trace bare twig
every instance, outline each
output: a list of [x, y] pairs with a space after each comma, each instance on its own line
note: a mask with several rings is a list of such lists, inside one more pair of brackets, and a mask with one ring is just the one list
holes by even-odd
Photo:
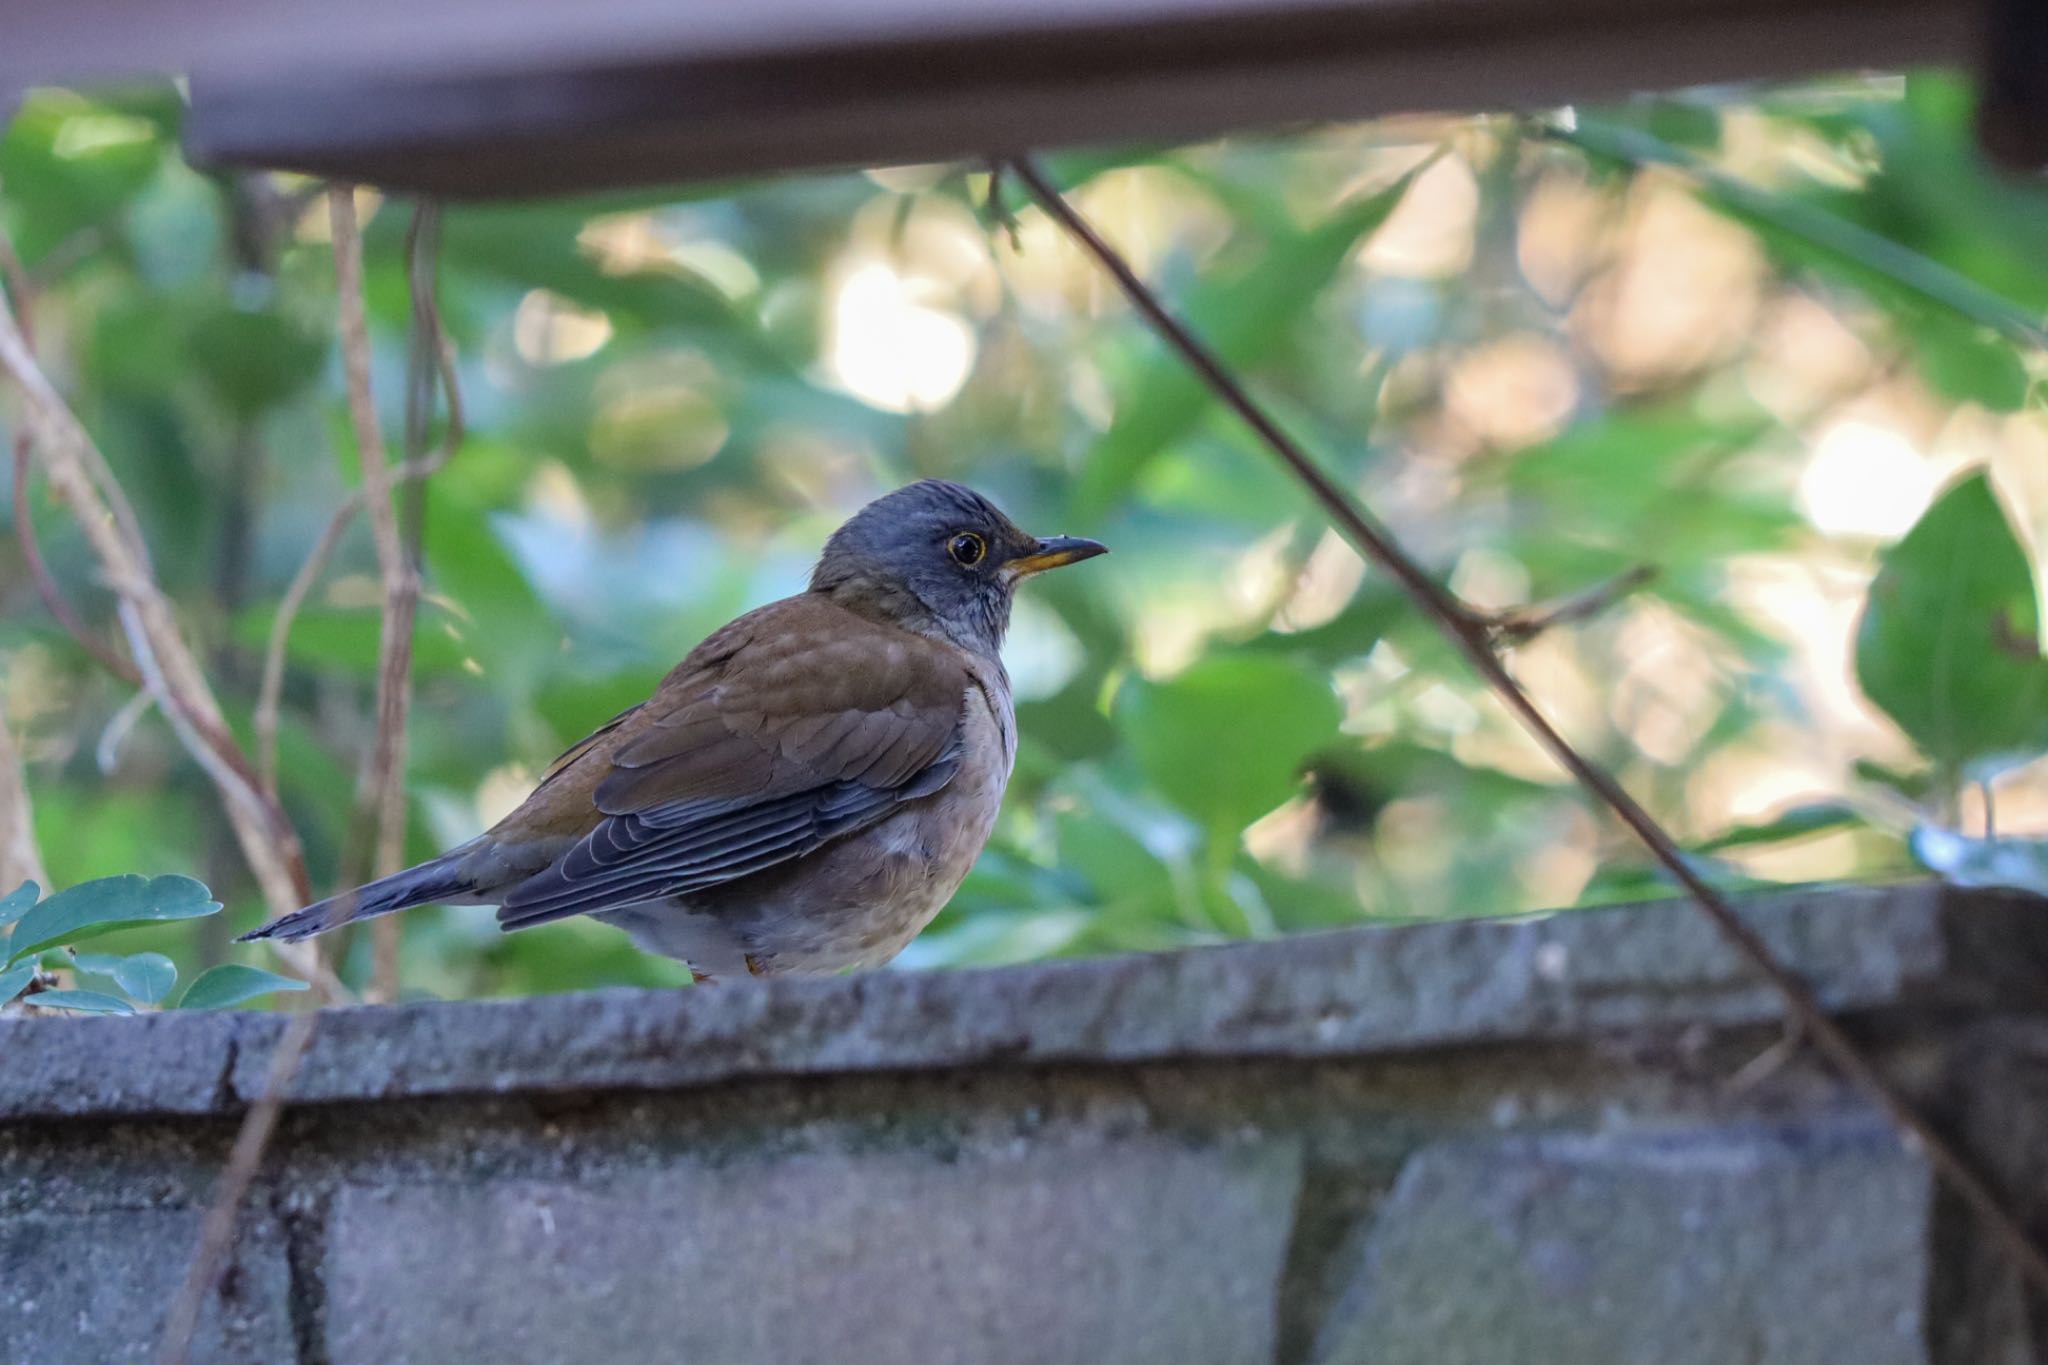
[[[99, 228], [80, 228], [50, 250], [35, 271], [25, 267], [9, 236], [0, 229], [0, 280], [12, 296], [23, 348], [33, 355], [35, 347], [31, 313], [34, 300], [45, 286], [56, 279], [69, 265], [91, 251], [101, 241]], [[117, 521], [130, 538], [143, 565], [151, 564], [139, 519], [97, 447], [89, 444], [82, 458], [102, 485], [102, 492]]]
[[[219, 707], [180, 630], [170, 606], [90, 470], [101, 465], [90, 439], [41, 371], [4, 303], [0, 303], [0, 367], [13, 377], [25, 396], [24, 414], [33, 450], [53, 488], [73, 510], [109, 582], [128, 610], [127, 628], [131, 646], [140, 635], [159, 657], [160, 705], [182, 717], [216, 770], [247, 769], [226, 730]], [[237, 799], [238, 788], [224, 788], [231, 816], [246, 822], [245, 852], [274, 903], [285, 904], [298, 894], [292, 869], [297, 843], [279, 814]]]
[[1836, 1068], [1861, 1089], [2008, 1249], [2023, 1275], [2038, 1289], [2048, 1292], [2048, 1259], [1983, 1178], [1866, 1056], [1826, 1011], [1805, 982], [1780, 962], [1768, 945], [1694, 868], [1677, 843], [1610, 774], [1577, 751], [1548, 720], [1496, 655], [1488, 626], [1431, 577], [1380, 523], [1323, 472], [1194, 333], [1180, 321], [1028, 158], [1018, 158], [1012, 168], [1040, 206], [1113, 277], [1131, 304], [1220, 399], [1243, 420], [1306, 488], [1359, 551], [1400, 585], [1553, 758], [1633, 833], [1735, 949], [1780, 995], [1791, 1017]]
[[[194, 728], [191, 718], [175, 699], [136, 604], [124, 599], [118, 609], [148, 693], [156, 699], [174, 733], [224, 796], [232, 820], [237, 811], [253, 808], [277, 810], [274, 803], [263, 797], [238, 750], [233, 762]], [[278, 955], [313, 986], [327, 1003], [340, 1003], [350, 998], [347, 990], [312, 943], [284, 944]], [[285, 890], [288, 905], [305, 903], [311, 895], [289, 885]], [[283, 824], [292, 857], [298, 857], [297, 838], [287, 822]], [[296, 873], [301, 882], [305, 875], [301, 862]], [[276, 819], [283, 823], [282, 811], [277, 811]], [[235, 822], [239, 837], [242, 824]]]
[[286, 1024], [271, 1058], [263, 1092], [245, 1115], [202, 1226], [187, 1275], [166, 1322], [157, 1357], [159, 1365], [186, 1365], [202, 1311], [219, 1284], [225, 1259], [234, 1242], [241, 1207], [257, 1173], [283, 1107], [287, 1091], [313, 1033], [319, 1015], [311, 1010], [294, 1013]]
[[363, 504], [361, 493], [354, 493], [337, 508], [282, 597], [268, 637], [258, 698], [252, 717], [259, 772], [266, 792], [274, 801], [277, 797], [277, 744], [285, 663], [291, 629], [302, 606], [349, 524]]
[[24, 881], [34, 881], [47, 888], [49, 880], [41, 862], [33, 828], [31, 807], [22, 771], [19, 750], [5, 719], [4, 698], [0, 698], [0, 895], [4, 895]]
[[[404, 763], [409, 715], [412, 637], [420, 581], [406, 555], [393, 502], [390, 472], [371, 387], [370, 348], [363, 297], [362, 246], [351, 185], [330, 187], [329, 210], [337, 277], [340, 335], [363, 494], [384, 593], [379, 645], [375, 736], [359, 779], [359, 802], [376, 816], [371, 875], [385, 875], [400, 867], [405, 823]], [[397, 994], [399, 920], [389, 916], [373, 925], [373, 967], [369, 998], [389, 1000]]]
[[[5, 299], [0, 299], [0, 369], [11, 377], [23, 395], [22, 418], [35, 457], [55, 493], [72, 511], [120, 604], [120, 616], [138, 672], [191, 755], [215, 782], [240, 848], [274, 914], [286, 912], [311, 899], [297, 835], [283, 811], [266, 796], [245, 754], [228, 731], [218, 702], [168, 600], [157, 583], [128, 505], [98, 448], [42, 370]], [[294, 951], [280, 955], [330, 999], [345, 998], [331, 974], [319, 970], [317, 953]]]
[[139, 722], [155, 705], [155, 698], [149, 691], [138, 684], [138, 689], [104, 726], [100, 738], [95, 746], [95, 760], [102, 776], [110, 776], [118, 769], [120, 749]]
[[[364, 498], [359, 490], [349, 495], [335, 510], [283, 596], [268, 637], [259, 697], [253, 719], [259, 766], [267, 792], [276, 795], [276, 746], [280, 720], [283, 679], [291, 627], [351, 522], [362, 509]], [[445, 437], [440, 447], [425, 459], [403, 463], [393, 470], [395, 484], [409, 483], [427, 477], [446, 463], [455, 438]], [[453, 386], [451, 358], [442, 374], [451, 409], [450, 431], [460, 433], [459, 399]]]
[[[284, 669], [293, 624], [351, 522], [362, 509], [364, 499], [359, 489], [338, 505], [283, 596], [268, 637], [259, 697], [253, 716], [259, 767], [267, 791], [276, 796], [276, 746], [280, 720]], [[460, 401], [453, 377], [453, 360], [444, 354], [442, 377], [450, 407], [449, 434], [429, 457], [400, 464], [393, 472], [393, 484], [410, 483], [427, 477], [445, 464], [461, 432]]]
[[[13, 436], [11, 500], [15, 533], [35, 588], [49, 613], [84, 650], [110, 672], [132, 686], [140, 686], [139, 675], [129, 661], [119, 656], [85, 626], [55, 581], [42, 554], [28, 502], [31, 434], [25, 425]], [[33, 309], [37, 291], [35, 280], [22, 265], [9, 240], [0, 234], [0, 277], [10, 294], [25, 348], [34, 351]]]
[[140, 686], [140, 677], [132, 663], [112, 650], [99, 636], [92, 632], [78, 616], [56, 582], [42, 553], [28, 501], [28, 475], [31, 456], [31, 437], [26, 427], [15, 433], [13, 447], [12, 503], [14, 530], [34, 586], [47, 611], [83, 650], [111, 674], [132, 686]]
[[[402, 531], [392, 497], [394, 471], [388, 466], [371, 387], [369, 341], [362, 292], [362, 245], [351, 186], [333, 186], [328, 195], [336, 264], [341, 342], [362, 480], [362, 505], [369, 519], [385, 596], [380, 634], [376, 736], [360, 780], [360, 799], [377, 820], [372, 872], [382, 876], [402, 867], [406, 818], [404, 769], [411, 695], [412, 640], [420, 591], [419, 546], [424, 517], [421, 478], [435, 466], [423, 457], [436, 377], [452, 380], [453, 368], [442, 340], [433, 293], [433, 258], [439, 214], [430, 202], [417, 207], [408, 240], [408, 269], [414, 304], [413, 340], [407, 402], [407, 460], [401, 471], [420, 470], [420, 476], [408, 482], [407, 526]], [[373, 924], [372, 996], [386, 1000], [397, 995], [401, 922], [389, 916]], [[450, 440], [438, 456], [443, 461], [459, 436], [459, 402], [451, 398]]]
[[1004, 157], [993, 157], [986, 164], [989, 180], [980, 207], [984, 224], [991, 230], [1000, 230], [1004, 233], [1013, 252], [1021, 252], [1023, 248], [1021, 228], [1015, 213], [1010, 207], [1005, 192], [1005, 175], [1010, 163]]
[[0, 282], [14, 299], [17, 309], [24, 308], [26, 300], [32, 298], [36, 292], [35, 282], [13, 246], [11, 238], [0, 236]]
[[[438, 387], [447, 357], [441, 332], [435, 278], [440, 232], [439, 204], [431, 200], [423, 200], [416, 206], [406, 237], [409, 295], [412, 305], [408, 341], [404, 434], [405, 466], [421, 463], [428, 458], [429, 430], [434, 414]], [[425, 530], [425, 484], [423, 479], [406, 483], [401, 531], [405, 554], [416, 575], [420, 572]], [[436, 451], [444, 460], [453, 447], [453, 439]], [[459, 420], [451, 427], [459, 440]]]
[[329, 209], [338, 287], [338, 321], [346, 377], [347, 397], [357, 445], [361, 477], [381, 569], [388, 575], [396, 573], [403, 556], [397, 523], [390, 504], [389, 468], [372, 392], [370, 346], [364, 302], [362, 244], [352, 185], [336, 185], [329, 189]]
[[1555, 627], [1582, 622], [1600, 614], [1654, 579], [1657, 571], [1652, 565], [1636, 565], [1620, 574], [1561, 599], [1522, 606], [1491, 614], [1486, 619], [1495, 644], [1501, 646], [1523, 644]]

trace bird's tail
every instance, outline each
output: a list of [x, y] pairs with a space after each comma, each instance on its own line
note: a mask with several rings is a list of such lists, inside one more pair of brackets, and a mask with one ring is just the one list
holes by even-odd
[[467, 850], [457, 850], [433, 860], [393, 874], [297, 910], [238, 938], [242, 942], [269, 939], [292, 941], [308, 938], [348, 924], [420, 905], [471, 894], [475, 890], [460, 871], [458, 854]]

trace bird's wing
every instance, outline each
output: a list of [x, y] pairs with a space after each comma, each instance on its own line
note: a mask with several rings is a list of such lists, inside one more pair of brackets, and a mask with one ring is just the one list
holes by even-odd
[[603, 755], [605, 763], [564, 788], [567, 799], [594, 804], [595, 825], [554, 862], [507, 892], [498, 918], [509, 929], [705, 888], [766, 869], [874, 823], [900, 804], [941, 790], [958, 769], [962, 713], [972, 675], [959, 653], [922, 637], [857, 615], [820, 598], [798, 597], [763, 608], [709, 639], [598, 747], [573, 754], [572, 766]]
[[540, 779], [540, 785], [545, 785], [572, 768], [587, 754], [601, 747], [608, 738], [635, 719], [645, 705], [640, 702], [618, 713], [587, 736], [560, 754], [547, 768]]

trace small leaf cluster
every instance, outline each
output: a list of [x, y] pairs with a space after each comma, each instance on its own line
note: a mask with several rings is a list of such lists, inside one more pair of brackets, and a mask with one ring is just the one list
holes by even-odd
[[[140, 1008], [216, 1009], [277, 992], [308, 989], [306, 982], [242, 964], [219, 964], [196, 977], [172, 1004], [168, 1003], [178, 979], [176, 963], [163, 953], [148, 951], [124, 954], [78, 951], [75, 945], [128, 929], [219, 914], [221, 907], [204, 885], [188, 877], [123, 875], [83, 882], [45, 898], [36, 882], [26, 882], [0, 898], [0, 1007], [20, 999], [36, 1007], [100, 1014], [132, 1015]], [[92, 986], [42, 984], [52, 971], [91, 981]]]

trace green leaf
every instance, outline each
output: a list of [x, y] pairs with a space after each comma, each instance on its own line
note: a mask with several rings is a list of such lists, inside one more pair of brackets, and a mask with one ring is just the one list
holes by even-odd
[[37, 993], [30, 1002], [39, 1008], [58, 1008], [85, 1013], [116, 1015], [133, 1015], [136, 1011], [129, 1002], [112, 995], [86, 990], [57, 989]]
[[133, 874], [80, 883], [44, 900], [20, 920], [9, 943], [9, 964], [42, 949], [81, 941], [141, 924], [204, 917], [222, 909], [200, 882], [174, 874], [148, 879]]
[[433, 588], [459, 604], [463, 616], [479, 634], [490, 626], [529, 619], [547, 611], [514, 555], [507, 548], [488, 511], [450, 496], [442, 499], [428, 528], [426, 551]]
[[923, 935], [912, 944], [902, 960], [904, 966], [931, 967], [993, 966], [1040, 960], [1058, 955], [1090, 926], [1090, 915], [1071, 909], [1026, 911], [987, 911], [955, 923], [938, 933]]
[[1854, 667], [1860, 687], [1926, 754], [1952, 776], [1985, 776], [2048, 751], [2048, 665], [2040, 658], [2038, 605], [2032, 566], [1983, 470], [1967, 475], [1947, 489], [1907, 535], [1885, 553], [1858, 626]]
[[0, 124], [0, 182], [5, 184], [17, 250], [31, 267], [82, 229], [106, 225], [149, 181], [160, 165], [164, 143], [154, 125], [108, 104], [56, 89], [45, 89], [28, 96], [10, 122]]
[[1785, 842], [1837, 829], [1861, 827], [1866, 823], [1854, 808], [1839, 802], [1816, 802], [1789, 807], [1772, 819], [1761, 823], [1738, 826], [1695, 846], [1692, 851], [1699, 854], [1713, 854], [1734, 848]]
[[1718, 147], [1721, 139], [1722, 124], [1720, 111], [1712, 106], [1683, 99], [1668, 98], [1652, 101], [1647, 114], [1647, 127], [1651, 134], [1674, 145], [1710, 149]]
[[205, 972], [193, 981], [177, 1004], [178, 1009], [215, 1009], [229, 1007], [263, 995], [281, 991], [301, 991], [309, 988], [309, 982], [241, 964], [228, 963], [217, 966]]
[[130, 955], [91, 953], [73, 953], [73, 964], [78, 971], [112, 979], [132, 998], [140, 1003], [156, 1004], [166, 997], [177, 979], [177, 967], [169, 957], [157, 952], [143, 952]]
[[221, 307], [200, 320], [189, 333], [187, 364], [196, 368], [225, 407], [240, 416], [253, 417], [285, 401], [319, 377], [328, 353], [328, 339], [278, 312]]
[[2014, 412], [2024, 404], [2030, 380], [2018, 349], [1989, 327], [1978, 325], [1944, 310], [1927, 309], [1922, 316], [1911, 319], [1909, 334], [1916, 359], [1925, 378], [1937, 390], [1953, 399], [1977, 403], [1994, 412]]
[[1115, 747], [1117, 735], [1096, 701], [1101, 692], [1101, 679], [1090, 670], [1078, 673], [1074, 681], [1055, 694], [1042, 700], [1021, 702], [1016, 706], [1020, 734], [1027, 737], [1025, 743], [1042, 745], [1064, 763], [1105, 755]]
[[185, 369], [185, 337], [191, 306], [174, 295], [136, 292], [114, 294], [83, 323], [90, 323], [83, 339], [81, 359], [85, 381], [111, 395], [156, 398], [175, 386]]
[[1597, 869], [1581, 890], [1574, 908], [1586, 908], [1632, 902], [1644, 903], [1675, 898], [1679, 893], [1659, 869], [1633, 862], [1605, 863]]
[[1859, 780], [1892, 790], [1914, 802], [1925, 802], [1938, 786], [1939, 774], [1929, 767], [1910, 772], [1896, 770], [1873, 759], [1859, 758], [1853, 763], [1853, 772]]
[[1326, 677], [1279, 656], [1244, 653], [1209, 657], [1167, 683], [1132, 683], [1119, 698], [1122, 728], [1147, 777], [1162, 795], [1202, 821], [1213, 832], [1234, 832], [1284, 801], [1296, 788], [1308, 757], [1336, 738], [1342, 711]]
[[1413, 614], [1413, 606], [1401, 591], [1369, 580], [1339, 614], [1320, 626], [1292, 632], [1270, 630], [1245, 642], [1241, 647], [1246, 651], [1279, 653], [1295, 655], [1327, 667], [1367, 655], [1394, 626]]
[[[1499, 466], [1498, 476], [1510, 491], [1550, 504], [1573, 539], [1604, 535], [1624, 542], [1632, 554], [1642, 552], [1632, 528], [1645, 521], [1669, 527], [1672, 489], [1705, 493], [1716, 473], [1739, 454], [1752, 449], [1776, 422], [1768, 412], [1745, 405], [1706, 412], [1699, 403], [1687, 402], [1610, 408], [1596, 417], [1573, 424], [1551, 440], [1521, 450]], [[1727, 519], [1738, 505], [1717, 492], [1713, 520]], [[1670, 558], [1671, 551], [1660, 542], [1658, 558]], [[1558, 530], [1544, 526], [1545, 539], [1555, 539]]]
[[442, 259], [453, 270], [494, 278], [522, 289], [544, 287], [583, 306], [607, 312], [616, 324], [633, 319], [652, 326], [691, 326], [732, 329], [737, 319], [733, 308], [706, 282], [680, 271], [637, 270], [624, 274], [609, 274], [578, 242], [588, 222], [587, 207], [542, 201], [532, 203], [458, 206], [443, 217]]
[[1060, 811], [1055, 819], [1060, 868], [1084, 877], [1101, 903], [1138, 897], [1170, 887], [1170, 873], [1161, 860], [1130, 830], [1104, 810], [1088, 808]]
[[[1378, 193], [1342, 206], [1315, 228], [1274, 236], [1250, 265], [1234, 274], [1206, 279], [1194, 288], [1180, 312], [1196, 334], [1231, 368], [1246, 367], [1274, 348], [1277, 338], [1306, 312], [1359, 242], [1391, 216], [1423, 167], [1418, 166]], [[1194, 429], [1213, 407], [1203, 384], [1176, 353], [1161, 350], [1143, 370], [1133, 391], [1118, 398], [1113, 424], [1088, 457], [1074, 500], [1075, 513], [1085, 520], [1097, 517], [1131, 485], [1141, 470], [1156, 454]]]
[[0, 929], [20, 920], [35, 905], [40, 894], [40, 887], [33, 881], [26, 881], [0, 899]]
[[24, 990], [33, 979], [38, 969], [38, 963], [33, 959], [0, 971], [0, 1006], [10, 1002]]
[[[292, 661], [309, 667], [348, 670], [373, 676], [377, 665], [381, 620], [376, 610], [319, 608], [302, 611], [293, 623], [287, 653]], [[468, 653], [463, 643], [450, 634], [451, 617], [428, 607], [421, 611], [414, 630], [414, 665], [421, 673], [451, 673], [460, 670]], [[247, 608], [234, 619], [234, 637], [254, 650], [266, 647], [276, 615], [275, 603]]]

